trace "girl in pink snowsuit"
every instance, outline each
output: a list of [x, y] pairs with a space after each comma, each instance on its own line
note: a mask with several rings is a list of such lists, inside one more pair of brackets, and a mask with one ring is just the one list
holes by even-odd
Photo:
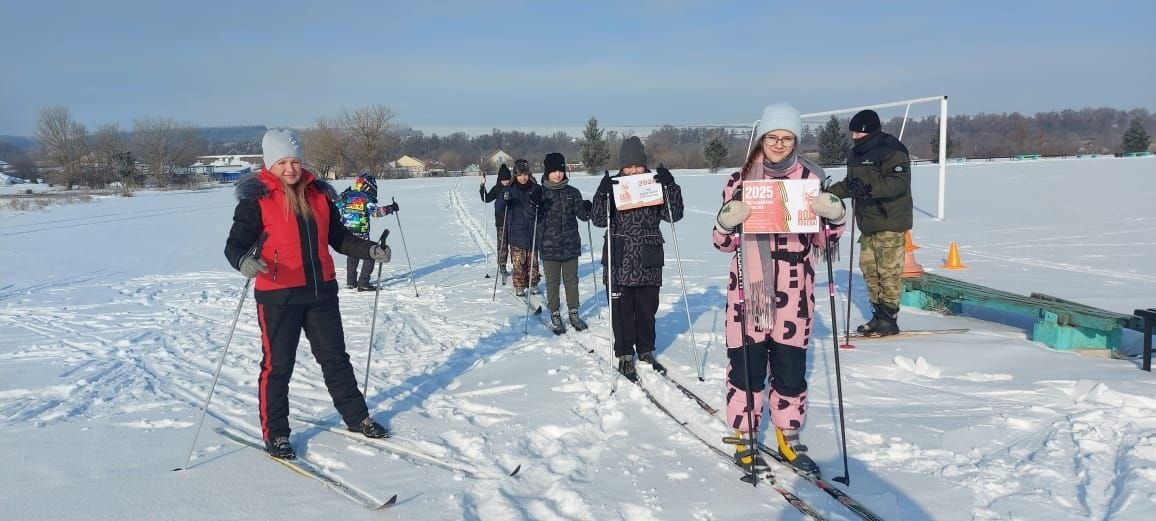
[[[743, 264], [741, 289], [736, 254], [730, 261], [730, 276], [727, 293], [726, 338], [728, 357], [726, 423], [742, 437], [757, 435], [764, 406], [768, 404], [780, 452], [803, 471], [818, 472], [817, 466], [803, 453], [806, 449], [798, 441], [798, 431], [804, 425], [807, 403], [807, 345], [812, 332], [815, 305], [813, 293], [816, 267], [829, 245], [834, 245], [842, 232], [845, 211], [840, 200], [828, 198], [825, 193], [816, 194], [810, 206], [813, 212], [824, 219], [822, 233], [770, 234], [740, 234], [738, 228], [750, 215], [750, 208], [741, 200], [743, 180], [826, 178], [821, 168], [797, 152], [801, 123], [799, 113], [788, 104], [768, 105], [755, 131], [756, 141], [742, 170], [730, 176], [722, 192], [723, 205], [712, 233], [714, 246], [723, 253], [735, 253], [742, 245]], [[745, 465], [753, 464], [753, 454], [740, 444], [735, 459]], [[752, 418], [748, 418], [748, 388], [753, 395]], [[741, 332], [745, 312], [746, 332]], [[745, 297], [745, 306], [740, 306], [741, 295]]]

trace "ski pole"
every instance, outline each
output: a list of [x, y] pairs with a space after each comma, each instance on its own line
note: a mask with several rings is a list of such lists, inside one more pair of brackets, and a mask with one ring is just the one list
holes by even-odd
[[526, 300], [526, 310], [525, 312], [523, 334], [528, 334], [528, 319], [530, 315], [531, 306], [530, 303], [532, 294], [529, 288], [533, 281], [532, 276], [533, 272], [533, 268], [537, 266], [536, 251], [536, 241], [538, 233], [537, 227], [539, 210], [537, 205], [532, 205], [534, 213], [534, 217], [532, 231], [532, 243], [529, 257], [525, 267], [527, 285], [525, 298]]
[[[743, 355], [746, 402], [747, 428], [747, 438], [746, 451], [756, 451], [756, 440], [757, 434], [754, 421], [754, 395], [751, 384], [753, 378], [749, 351], [752, 346], [747, 341], [747, 326], [745, 294], [744, 286], [745, 282], [744, 275], [743, 248], [744, 233], [742, 223], [737, 226], [738, 242], [736, 249], [736, 274], [738, 305], [740, 324], [741, 349]], [[751, 455], [751, 463], [747, 468], [748, 474], [743, 480], [749, 481], [753, 486], [757, 486], [758, 481], [755, 470], [755, 457]], [[738, 190], [741, 198], [742, 184], [734, 189]], [[759, 414], [763, 414], [760, 409]]]
[[[371, 322], [371, 327], [365, 375], [365, 381], [363, 387], [363, 398], [367, 396], [367, 392], [370, 375], [370, 362], [371, 362], [378, 304], [381, 291], [380, 288], [375, 288], [375, 296]], [[385, 228], [379, 240], [379, 244], [383, 249], [386, 245], [386, 240], [389, 234], [389, 230]], [[382, 263], [378, 263], [378, 269], [377, 280], [381, 279]]]
[[847, 313], [845, 317], [845, 343], [840, 347], [849, 349], [855, 347], [850, 342], [850, 314], [852, 302], [852, 287], [855, 245], [855, 222], [856, 200], [851, 198], [850, 238], [848, 242], [850, 251], [848, 268], [847, 297]]
[[[686, 289], [686, 285], [681, 258], [675, 221], [666, 188], [667, 187], [663, 187], [665, 205], [667, 210], [668, 217], [672, 230], [672, 235], [676, 256], [676, 263], [678, 267], [681, 285], [682, 294], [688, 322], [688, 331], [690, 334], [692, 342], [692, 348], [695, 356], [698, 379], [703, 383], [704, 379], [702, 364], [696, 342]], [[659, 167], [664, 168], [660, 163]]]
[[594, 292], [591, 294], [596, 296], [597, 292], [597, 266], [593, 252], [592, 229], [590, 221], [590, 217], [589, 215], [587, 220], [588, 234], [588, 241], [590, 250], [589, 251], [591, 259], [592, 274], [592, 280], [594, 288]]
[[[509, 248], [508, 241], [508, 227], [509, 217], [508, 206], [503, 206], [503, 224], [501, 228], [497, 230], [497, 251], [496, 255], [497, 265], [495, 269], [495, 278], [493, 290], [492, 301], [496, 301], [496, 291], [498, 282], [497, 280], [501, 275], [501, 269], [505, 266], [501, 259], [502, 253]], [[505, 279], [503, 276], [503, 284], [505, 284]]]
[[[413, 277], [413, 266], [409, 256], [408, 250], [404, 236], [404, 231], [400, 221], [399, 211], [395, 211], [393, 212], [398, 223], [399, 231], [403, 244], [403, 249], [405, 252], [409, 269], [409, 277], [415, 291], [415, 298], [420, 296], [416, 286], [416, 282]], [[395, 199], [391, 197], [391, 201], [396, 204]]]
[[[191, 457], [196, 445], [200, 430], [207, 414], [207, 410], [209, 406], [233, 337], [238, 319], [253, 278], [246, 278], [225, 345], [218, 364], [216, 368], [211, 386], [202, 408], [202, 412], [196, 426], [192, 443], [187, 456], [185, 465], [172, 470], [186, 470], [191, 462]], [[245, 256], [259, 255], [261, 248], [268, 237], [268, 233], [263, 233], [253, 246], [247, 252]]]
[[840, 347], [838, 343], [838, 337], [835, 299], [836, 295], [833, 268], [829, 223], [824, 218], [823, 227], [824, 241], [827, 246], [825, 253], [828, 275], [828, 285], [831, 313], [831, 323], [835, 363], [839, 418], [844, 469], [844, 475], [832, 479], [849, 487], [849, 471], [843, 397], [841, 381]]
[[[616, 338], [614, 327], [615, 315], [613, 301], [614, 274], [613, 259], [611, 209], [614, 204], [613, 193], [606, 193], [606, 243], [607, 253], [606, 258], [607, 262], [605, 270], [607, 277], [606, 283], [607, 295], [607, 307], [610, 318], [608, 322], [609, 334], [611, 341], [611, 366], [613, 370], [616, 358], [614, 349]], [[610, 376], [612, 380], [611, 385], [611, 395], [615, 393], [617, 389], [618, 378], [622, 371], [612, 370]], [[609, 179], [609, 173], [606, 169], [604, 176]]]

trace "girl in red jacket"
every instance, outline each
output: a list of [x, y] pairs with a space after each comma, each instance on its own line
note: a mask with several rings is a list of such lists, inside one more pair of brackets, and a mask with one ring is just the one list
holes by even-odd
[[[290, 440], [288, 389], [301, 332], [305, 332], [316, 360], [321, 365], [328, 393], [349, 429], [371, 438], [383, 438], [390, 433], [368, 415], [368, 407], [358, 387], [346, 349], [340, 314], [336, 276], [329, 246], [346, 255], [389, 263], [390, 247], [356, 237], [345, 229], [334, 202], [338, 198], [332, 186], [302, 168], [300, 141], [291, 130], [269, 130], [261, 141], [265, 164], [260, 173], [241, 182], [237, 189], [238, 202], [224, 252], [230, 264], [248, 278], [256, 277], [254, 294], [261, 334], [263, 356], [259, 376], [259, 411], [262, 434], [269, 455], [289, 460], [296, 456]], [[259, 251], [247, 253], [262, 234], [269, 234]]]

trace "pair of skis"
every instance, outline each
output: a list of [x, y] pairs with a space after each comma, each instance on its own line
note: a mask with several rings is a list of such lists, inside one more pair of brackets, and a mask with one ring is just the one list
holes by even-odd
[[[521, 471], [521, 464], [509, 472], [491, 472], [463, 462], [459, 462], [433, 455], [409, 445], [386, 439], [371, 439], [338, 426], [312, 421], [304, 421], [306, 425], [341, 435], [366, 445], [384, 450], [413, 461], [424, 462], [480, 479], [497, 479], [516, 476]], [[316, 480], [335, 493], [352, 501], [369, 510], [379, 510], [394, 506], [399, 496], [395, 494], [383, 501], [352, 485], [327, 473], [321, 468], [308, 460], [299, 456], [293, 459], [269, 458], [298, 474]], [[243, 446], [266, 453], [265, 448], [260, 441], [249, 435], [228, 427], [221, 426], [214, 429], [217, 433], [230, 440]]]
[[[882, 521], [882, 518], [872, 512], [851, 496], [819, 476], [801, 471], [783, 458], [779, 452], [760, 443], [757, 447], [759, 451], [829, 495], [834, 499], [860, 518], [866, 521]], [[732, 462], [733, 458], [689, 428], [688, 422], [681, 420], [675, 415], [639, 382], [635, 382], [650, 402], [714, 452]], [[786, 489], [771, 477], [769, 481], [778, 493], [794, 507], [806, 516], [813, 519], [824, 519], [821, 515], [791, 491]], [[661, 376], [678, 389], [683, 395], [692, 400], [703, 410], [714, 417], [719, 410], [711, 407], [708, 402], [678, 382], [668, 374], [659, 372]], [[768, 482], [768, 478], [764, 475], [763, 480]]]
[[[370, 510], [377, 510], [387, 508], [396, 504], [398, 498], [396, 494], [383, 501], [347, 483], [328, 474], [318, 466], [303, 458], [287, 459], [274, 458], [270, 456], [271, 459], [300, 475], [316, 480], [332, 491]], [[266, 453], [265, 447], [256, 439], [248, 435], [224, 426], [214, 429], [218, 434], [240, 445]]]

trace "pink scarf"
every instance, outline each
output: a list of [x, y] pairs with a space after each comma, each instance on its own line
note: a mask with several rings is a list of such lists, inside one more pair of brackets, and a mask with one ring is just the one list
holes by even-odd
[[[745, 311], [748, 324], [753, 324], [753, 331], [760, 332], [769, 331], [774, 323], [775, 309], [775, 283], [777, 275], [776, 264], [771, 258], [775, 247], [773, 234], [756, 234], [748, 235], [744, 233], [741, 236], [741, 249], [743, 268], [743, 291], [745, 299]], [[752, 163], [752, 167], [743, 173], [743, 179], [790, 179], [802, 166], [797, 157], [793, 157], [794, 164], [781, 173], [764, 167], [764, 156], [760, 151]], [[742, 190], [741, 184], [737, 189]]]

